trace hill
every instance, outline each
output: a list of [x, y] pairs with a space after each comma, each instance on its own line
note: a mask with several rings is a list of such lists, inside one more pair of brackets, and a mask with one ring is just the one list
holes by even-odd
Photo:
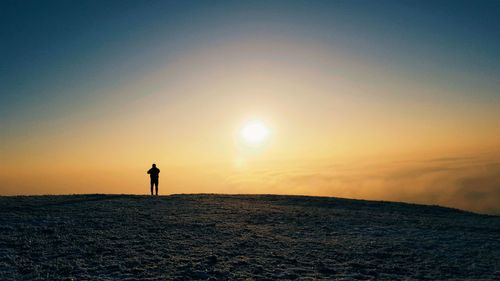
[[173, 280], [200, 279], [214, 280], [271, 279], [302, 279], [384, 280], [417, 279], [424, 280], [449, 279], [500, 280], [500, 217], [482, 215], [436, 206], [316, 197], [259, 195], [179, 195], [155, 197], [127, 195], [73, 195], [69, 196], [36, 196], [0, 197], [0, 280]]

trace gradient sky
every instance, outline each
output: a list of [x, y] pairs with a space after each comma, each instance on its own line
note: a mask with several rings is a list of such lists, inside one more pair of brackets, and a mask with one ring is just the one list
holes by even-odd
[[[160, 189], [163, 194], [205, 192], [306, 194], [438, 204], [484, 212], [500, 214], [500, 1], [177, 1], [0, 1], [0, 194], [119, 193], [149, 193], [146, 171], [154, 161], [162, 171]], [[267, 124], [272, 132], [270, 142], [256, 150], [243, 147], [235, 134], [246, 121], [256, 118]]]

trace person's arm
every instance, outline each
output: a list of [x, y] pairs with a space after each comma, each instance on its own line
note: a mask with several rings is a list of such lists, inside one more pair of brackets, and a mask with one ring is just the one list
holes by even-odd
[[151, 173], [151, 169], [150, 168], [147, 172], [147, 174], [150, 174]]

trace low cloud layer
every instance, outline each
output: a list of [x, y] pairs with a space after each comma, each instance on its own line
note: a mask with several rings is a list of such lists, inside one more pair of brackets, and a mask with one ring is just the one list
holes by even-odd
[[255, 192], [265, 192], [270, 193], [319, 195], [378, 200], [399, 201], [428, 204], [433, 204], [491, 214], [500, 214], [500, 161], [498, 157], [482, 155], [471, 157], [451, 157], [399, 162], [390, 162], [369, 164], [329, 165], [316, 166], [312, 165], [286, 169], [279, 171], [273, 169], [256, 171], [250, 174], [238, 174], [228, 178], [227, 182], [235, 188], [247, 189], [252, 186]]

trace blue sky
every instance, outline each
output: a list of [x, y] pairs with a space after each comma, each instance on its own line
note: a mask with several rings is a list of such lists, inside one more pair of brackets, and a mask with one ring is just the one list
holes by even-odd
[[155, 62], [166, 60], [180, 50], [239, 33], [266, 32], [301, 37], [352, 50], [361, 57], [376, 60], [409, 73], [424, 76], [444, 75], [458, 83], [484, 84], [487, 90], [479, 94], [488, 95], [495, 94], [499, 75], [500, 30], [500, 4], [495, 1], [233, 1], [2, 1], [0, 36], [2, 43], [0, 54], [2, 63], [0, 68], [2, 111], [29, 109], [42, 98], [58, 95], [54, 89], [70, 83], [93, 84], [105, 83], [99, 77], [112, 81], [154, 66]]

